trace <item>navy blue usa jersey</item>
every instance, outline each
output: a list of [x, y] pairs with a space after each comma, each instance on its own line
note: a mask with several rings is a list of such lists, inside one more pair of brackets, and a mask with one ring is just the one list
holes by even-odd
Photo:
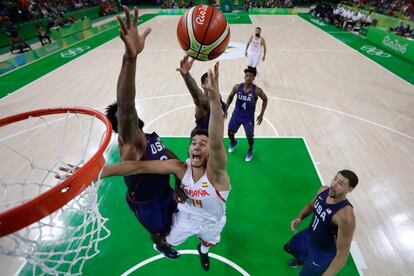
[[[169, 175], [151, 174], [142, 174], [138, 175], [125, 176], [124, 179], [126, 184], [129, 192], [133, 192], [135, 196], [135, 200], [140, 201], [147, 201], [163, 196], [167, 194], [170, 188], [169, 179]], [[140, 160], [167, 160], [168, 158], [167, 151], [160, 138], [154, 131], [153, 133], [149, 134], [145, 134], [147, 142], [147, 148], [145, 153]]]
[[[198, 119], [197, 118], [195, 122], [196, 124], [196, 128], [203, 129], [208, 129], [209, 125], [210, 114], [210, 110], [206, 115]], [[221, 104], [221, 108], [224, 114], [226, 110], [226, 104], [221, 100], [220, 99]]]
[[337, 235], [338, 227], [332, 223], [332, 218], [336, 212], [345, 207], [349, 205], [352, 207], [351, 203], [346, 199], [339, 202], [335, 204], [331, 204], [325, 203], [329, 193], [329, 188], [319, 194], [316, 199], [313, 206], [313, 216], [309, 228], [311, 232], [311, 239], [312, 245], [322, 249], [330, 251], [336, 250], [336, 239]]
[[256, 93], [256, 85], [252, 85], [254, 86], [247, 92], [248, 93], [244, 92], [244, 83], [243, 83], [241, 84], [240, 84], [236, 94], [237, 97], [235, 111], [234, 109], [234, 114], [240, 117], [247, 117], [254, 118], [255, 111], [257, 98]]

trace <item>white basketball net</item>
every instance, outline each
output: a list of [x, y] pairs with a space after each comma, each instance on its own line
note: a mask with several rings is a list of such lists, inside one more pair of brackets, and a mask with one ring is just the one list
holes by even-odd
[[[69, 113], [35, 117], [0, 128], [0, 154], [4, 165], [0, 166], [0, 213], [23, 203], [43, 193], [61, 182], [55, 175], [71, 174], [60, 171], [58, 167], [66, 167], [70, 164], [81, 167], [97, 150], [102, 142], [106, 129], [104, 124], [93, 116]], [[91, 184], [88, 188], [59, 210], [37, 222], [0, 239], [0, 259], [0, 263], [6, 262], [16, 266], [16, 272], [25, 264], [20, 261], [8, 262], [13, 259], [4, 255], [23, 257], [27, 262], [34, 275], [80, 275], [86, 261], [99, 253], [98, 243], [109, 236], [110, 232], [105, 226], [107, 219], [102, 216], [99, 211], [99, 204], [100, 198], [98, 191], [100, 185], [99, 181]]]

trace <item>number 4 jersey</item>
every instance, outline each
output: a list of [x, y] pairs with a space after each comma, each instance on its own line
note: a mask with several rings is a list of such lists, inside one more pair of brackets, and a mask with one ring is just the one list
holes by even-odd
[[257, 98], [255, 91], [256, 93], [256, 85], [253, 84], [251, 89], [249, 91], [245, 92], [244, 91], [244, 83], [240, 84], [237, 92], [236, 95], [237, 96], [235, 109], [232, 116], [237, 115], [238, 117], [247, 118], [254, 118], [256, 104]]
[[187, 170], [182, 180], [182, 184], [181, 186], [183, 190], [188, 197], [187, 201], [183, 204], [178, 204], [178, 209], [181, 211], [188, 212], [216, 222], [220, 221], [226, 212], [226, 202], [229, 192], [230, 191], [218, 192], [209, 181], [206, 173], [196, 182], [193, 180], [191, 164], [189, 159], [186, 160]]

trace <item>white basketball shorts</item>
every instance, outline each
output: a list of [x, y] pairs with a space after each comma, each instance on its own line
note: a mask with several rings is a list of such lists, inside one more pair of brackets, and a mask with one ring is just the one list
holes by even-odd
[[185, 241], [189, 236], [196, 235], [204, 241], [211, 244], [217, 244], [220, 240], [220, 236], [221, 232], [225, 225], [226, 221], [226, 216], [224, 216], [217, 222], [207, 219], [203, 218], [197, 215], [181, 210], [173, 214], [173, 220], [171, 229], [170, 233], [166, 238], [167, 242], [171, 245], [175, 246], [179, 245]]
[[259, 55], [249, 54], [248, 57], [248, 61], [247, 66], [256, 67], [258, 66], [256, 65], [258, 65], [260, 61], [261, 55]]

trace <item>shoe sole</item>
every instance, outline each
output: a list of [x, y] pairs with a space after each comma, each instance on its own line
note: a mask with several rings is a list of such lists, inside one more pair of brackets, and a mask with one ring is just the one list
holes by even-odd
[[173, 260], [177, 260], [180, 256], [180, 254], [177, 250], [178, 256], [177, 254], [177, 258], [172, 258], [167, 256], [162, 252], [157, 249], [155, 244], [153, 244], [153, 249], [163, 255], [165, 258]]

